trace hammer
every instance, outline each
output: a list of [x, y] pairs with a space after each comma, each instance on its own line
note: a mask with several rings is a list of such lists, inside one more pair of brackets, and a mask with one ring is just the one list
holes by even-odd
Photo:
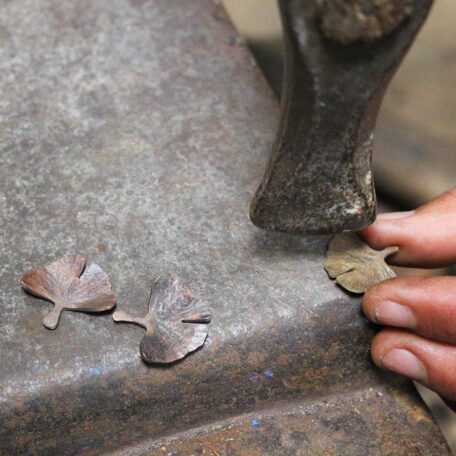
[[285, 47], [285, 62], [281, 109], [281, 122], [272, 153], [262, 181], [251, 203], [250, 214], [253, 223], [262, 228], [275, 231], [306, 234], [331, 234], [346, 231], [356, 231], [372, 223], [376, 216], [376, 199], [372, 171], [373, 135], [377, 116], [386, 88], [412, 43], [430, 10], [433, 0], [279, 0]]

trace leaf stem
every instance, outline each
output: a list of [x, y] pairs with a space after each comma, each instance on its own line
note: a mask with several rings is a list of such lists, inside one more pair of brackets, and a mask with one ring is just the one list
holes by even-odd
[[56, 303], [54, 308], [43, 320], [43, 325], [47, 328], [52, 330], [56, 328], [58, 324], [61, 312], [63, 311], [63, 306], [60, 305]]

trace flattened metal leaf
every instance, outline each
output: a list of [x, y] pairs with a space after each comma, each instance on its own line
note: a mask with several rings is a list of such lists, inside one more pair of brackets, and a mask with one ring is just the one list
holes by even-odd
[[211, 317], [210, 313], [200, 305], [187, 286], [174, 276], [167, 273], [158, 277], [153, 285], [149, 301], [149, 310], [145, 317], [135, 317], [121, 310], [114, 312], [113, 317], [116, 322], [125, 322], [134, 323], [146, 328], [146, 334], [140, 342], [140, 352], [144, 361], [148, 363], [171, 363], [183, 358], [189, 353], [196, 350], [204, 344], [208, 333], [208, 327]]
[[354, 233], [343, 233], [337, 235], [332, 238], [329, 244], [325, 268], [331, 278], [335, 278], [337, 283], [347, 290], [354, 293], [363, 293], [372, 286], [379, 282], [396, 276], [386, 263], [385, 258], [397, 252], [399, 247], [389, 247], [381, 251], [378, 251], [371, 248]]
[[112, 292], [109, 278], [99, 266], [93, 263], [88, 266], [81, 276], [85, 263], [84, 257], [78, 256], [65, 256], [48, 265], [36, 269], [24, 275], [21, 280], [22, 287], [33, 295], [43, 298], [54, 303], [54, 310], [44, 318], [43, 325], [49, 329], [56, 329], [61, 312], [67, 310], [90, 312], [100, 312], [112, 309], [115, 305], [115, 297]]

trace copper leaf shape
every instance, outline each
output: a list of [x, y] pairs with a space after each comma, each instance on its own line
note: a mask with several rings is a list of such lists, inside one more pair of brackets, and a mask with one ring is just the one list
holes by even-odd
[[150, 296], [148, 313], [143, 318], [132, 316], [121, 310], [114, 312], [113, 317], [116, 322], [125, 322], [134, 323], [145, 328], [146, 333], [140, 344], [140, 352], [144, 361], [148, 363], [171, 363], [180, 359], [203, 345], [207, 337], [208, 331], [207, 323], [210, 323], [211, 316], [209, 312], [201, 307], [187, 286], [174, 276], [167, 273], [158, 277], [154, 282]]
[[326, 259], [325, 268], [331, 278], [335, 278], [337, 283], [350, 292], [359, 293], [364, 293], [369, 288], [377, 283], [387, 279], [397, 277], [385, 262], [385, 258], [397, 252], [399, 247], [389, 247], [381, 251], [378, 251], [371, 248], [354, 233], [343, 233], [335, 236], [330, 241]]
[[62, 311], [67, 310], [90, 312], [100, 312], [112, 309], [115, 305], [115, 297], [112, 292], [109, 278], [99, 266], [93, 263], [89, 265], [81, 276], [86, 261], [80, 256], [65, 256], [50, 264], [34, 270], [24, 275], [21, 280], [22, 287], [31, 293], [54, 303], [54, 310], [44, 318], [43, 325], [49, 329], [55, 329]]

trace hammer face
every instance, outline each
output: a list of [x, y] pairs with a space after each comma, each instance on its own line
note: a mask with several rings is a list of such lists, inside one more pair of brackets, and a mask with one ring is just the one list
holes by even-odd
[[[387, 86], [428, 13], [433, 0], [404, 0], [402, 10], [391, 0], [334, 0], [336, 7], [328, 0], [280, 0], [286, 55], [284, 86], [282, 94], [282, 119], [276, 142], [262, 182], [252, 202], [250, 214], [253, 222], [258, 226], [269, 230], [308, 234], [325, 234], [358, 230], [372, 223], [376, 215], [376, 202], [371, 165], [373, 145], [373, 133], [380, 104]], [[351, 20], [357, 33], [343, 34], [334, 18], [337, 12], [349, 29]], [[382, 29], [385, 13], [374, 8], [387, 8], [390, 1], [397, 18], [388, 17], [388, 28]], [[374, 23], [379, 16], [377, 34], [363, 31], [362, 20], [365, 16], [368, 24]], [[327, 19], [333, 5], [332, 22]], [[339, 27], [331, 34], [330, 24]]]

